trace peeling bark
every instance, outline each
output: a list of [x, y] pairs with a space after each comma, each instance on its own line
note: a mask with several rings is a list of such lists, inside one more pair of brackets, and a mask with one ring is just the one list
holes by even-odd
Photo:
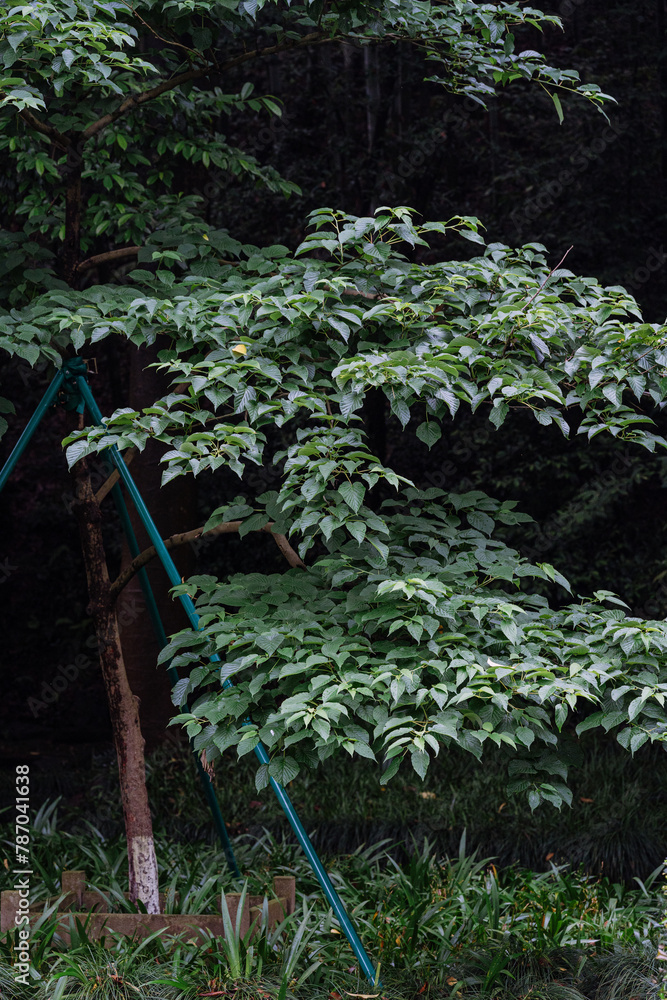
[[140, 900], [145, 906], [148, 913], [159, 913], [157, 862], [153, 842], [152, 823], [145, 781], [144, 742], [140, 727], [138, 701], [130, 689], [122, 654], [115, 605], [110, 593], [110, 583], [101, 527], [101, 512], [93, 491], [87, 464], [84, 458], [73, 468], [76, 500], [74, 507], [78, 522], [90, 598], [89, 611], [93, 619], [98, 642], [101, 667], [106, 690], [119, 769], [119, 778], [127, 841], [130, 897], [133, 902]]

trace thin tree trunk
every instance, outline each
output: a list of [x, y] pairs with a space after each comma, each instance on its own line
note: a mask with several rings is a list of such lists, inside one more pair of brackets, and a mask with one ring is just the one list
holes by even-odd
[[[343, 204], [347, 203], [354, 185], [350, 184], [348, 172], [349, 151], [354, 145], [354, 109], [345, 109], [342, 118], [342, 141], [336, 144], [340, 150], [339, 167], [339, 188]], [[342, 43], [341, 47], [343, 59], [343, 68], [345, 94], [355, 95], [355, 75], [354, 71], [355, 53], [353, 46], [348, 43]]]
[[81, 212], [82, 205], [81, 198], [81, 180], [83, 157], [83, 147], [73, 146], [68, 149], [65, 172], [66, 184], [64, 265], [65, 279], [70, 286], [74, 288], [78, 287], [77, 267], [79, 262], [80, 246]]
[[395, 133], [400, 148], [403, 137], [403, 66], [404, 62], [402, 45], [400, 43], [396, 48], [397, 70], [397, 84], [394, 102]]
[[366, 103], [367, 143], [367, 150], [369, 155], [372, 153], [375, 141], [380, 97], [379, 62], [377, 46], [366, 46], [363, 51], [364, 55], [364, 68]]
[[496, 103], [491, 103], [488, 113], [489, 145], [490, 156], [491, 192], [491, 209], [494, 214], [497, 209], [497, 184], [496, 177], [498, 170], [498, 109]]
[[665, 7], [665, 0], [657, 0], [657, 21], [656, 26], [657, 30], [658, 56], [658, 74], [660, 99], [661, 125], [661, 168], [663, 195], [667, 189], [667, 37]]
[[149, 913], [159, 913], [158, 877], [150, 811], [145, 781], [144, 743], [139, 720], [138, 701], [130, 689], [122, 655], [115, 607], [110, 595], [110, 583], [101, 527], [101, 512], [93, 492], [87, 463], [84, 458], [74, 466], [75, 493], [77, 501], [74, 507], [78, 521], [90, 598], [89, 609], [93, 619], [98, 642], [101, 667], [107, 695], [119, 768], [119, 778], [127, 841], [130, 897], [133, 902], [141, 901]]
[[[156, 665], [160, 646], [151, 626], [139, 580], [135, 577], [123, 592], [119, 605], [128, 608], [127, 621], [122, 621], [122, 649], [127, 675], [132, 691], [138, 696], [141, 727], [146, 743], [146, 751], [150, 753], [167, 739], [176, 739], [176, 730], [167, 728], [175, 710], [171, 700], [171, 685], [164, 665]], [[196, 484], [193, 476], [182, 476], [161, 487], [163, 467], [159, 461], [167, 447], [153, 440], [132, 462], [132, 475], [162, 537], [167, 537], [190, 529], [198, 524]], [[169, 382], [151, 364], [157, 361], [158, 347], [131, 349], [129, 405], [138, 410], [151, 404], [169, 390]], [[188, 620], [179, 601], [175, 601], [170, 594], [171, 585], [162, 565], [157, 561], [147, 568], [149, 581], [167, 636], [188, 626]], [[174, 555], [178, 573], [187, 578], [194, 573], [196, 564], [194, 548], [187, 546]], [[130, 517], [141, 550], [149, 545], [150, 541], [132, 503], [128, 503]], [[123, 538], [122, 553], [122, 568], [132, 560], [127, 543]]]

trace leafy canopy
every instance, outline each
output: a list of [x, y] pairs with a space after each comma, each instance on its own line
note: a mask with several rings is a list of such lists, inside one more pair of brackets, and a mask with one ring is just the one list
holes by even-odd
[[[463, 406], [485, 413], [497, 428], [518, 408], [531, 411], [539, 423], [591, 437], [603, 431], [653, 450], [664, 445], [650, 411], [667, 397], [664, 332], [642, 320], [628, 293], [547, 265], [543, 246], [485, 245], [475, 218], [417, 224], [410, 208], [382, 208], [366, 219], [323, 208], [311, 214], [311, 231], [297, 249], [244, 245], [203, 219], [200, 196], [174, 190], [179, 164], [201, 165], [212, 177], [236, 175], [288, 195], [296, 186], [228, 143], [220, 124], [230, 111], [278, 114], [275, 98], [255, 95], [249, 83], [227, 91], [229, 77], [258, 55], [345, 40], [356, 45], [415, 42], [437, 72], [428, 79], [484, 103], [497, 88], [520, 78], [546, 87], [562, 115], [558, 92], [572, 92], [603, 110], [608, 97], [530, 51], [516, 52], [514, 35], [524, 26], [558, 22], [524, 5], [420, 2], [279, 4], [249, 0], [53, 4], [41, 1], [1, 11], [0, 147], [17, 167], [7, 209], [16, 230], [0, 233], [5, 254], [0, 286], [0, 347], [33, 364], [83, 350], [112, 335], [160, 347], [160, 362], [174, 389], [139, 413], [126, 407], [68, 440], [69, 463], [113, 445], [143, 449], [150, 438], [165, 443], [163, 480], [230, 467], [242, 478], [250, 467], [271, 462], [280, 470], [279, 488], [251, 501], [243, 494], [212, 512], [207, 528], [234, 520], [242, 537], [267, 525], [290, 538], [305, 564], [278, 575], [244, 574], [225, 581], [201, 575], [183, 586], [197, 598], [203, 628], [175, 635], [163, 658], [190, 669], [174, 693], [176, 705], [193, 695], [192, 714], [180, 717], [210, 761], [232, 745], [242, 755], [263, 739], [273, 758], [257, 775], [260, 787], [270, 775], [284, 782], [338, 750], [386, 761], [385, 781], [406, 761], [423, 777], [434, 754], [454, 740], [477, 756], [490, 745], [507, 754], [511, 790], [527, 792], [530, 803], [567, 801], [568, 718], [584, 704], [596, 709], [578, 728], [612, 728], [630, 751], [664, 734], [666, 625], [629, 618], [608, 591], [556, 611], [526, 588], [530, 579], [569, 584], [549, 565], [532, 565], [493, 535], [497, 526], [527, 519], [513, 508], [476, 492], [458, 496], [419, 490], [371, 454], [361, 418], [368, 391], [379, 389], [406, 434], [415, 418], [417, 438], [431, 447]], [[77, 286], [97, 260], [136, 256], [138, 265], [116, 284]], [[433, 243], [443, 257], [456, 233], [481, 248], [473, 260], [416, 264], [415, 248]], [[222, 674], [207, 661], [214, 651], [223, 659]], [[285, 440], [281, 451], [271, 444], [276, 426]]]
[[[325, 0], [285, 4], [269, 0], [142, 0], [35, 2], [0, 9], [0, 152], [12, 162], [16, 175], [6, 182], [0, 296], [17, 305], [43, 290], [81, 281], [87, 261], [63, 259], [63, 240], [73, 256], [132, 245], [143, 246], [149, 234], [166, 231], [188, 245], [190, 232], [202, 233], [203, 195], [182, 190], [184, 170], [195, 169], [216, 186], [236, 178], [287, 196], [299, 187], [229, 142], [223, 122], [233, 112], [278, 116], [282, 109], [274, 97], [255, 94], [252, 82], [243, 82], [244, 67], [263, 57], [321, 45], [392, 45], [407, 41], [423, 50], [431, 81], [484, 104], [498, 88], [517, 80], [531, 80], [551, 94], [561, 115], [561, 95], [579, 96], [603, 112], [610, 98], [592, 84], [581, 84], [576, 71], [554, 68], [535, 50], [517, 51], [516, 37], [521, 28], [559, 25], [559, 19], [518, 3], [487, 4], [450, 0], [440, 3], [411, 0], [376, 2]], [[67, 220], [66, 190], [79, 207]], [[74, 191], [79, 178], [84, 193]]]
[[[565, 270], [550, 272], [541, 247], [489, 246], [470, 261], [415, 265], [398, 250], [453, 231], [481, 241], [474, 219], [416, 226], [409, 210], [398, 208], [362, 220], [324, 209], [313, 214], [313, 231], [293, 255], [280, 246], [264, 251], [225, 242], [225, 253], [238, 255], [238, 264], [221, 264], [218, 279], [190, 276], [167, 287], [155, 276], [150, 298], [124, 288], [121, 307], [96, 287], [83, 292], [50, 293], [18, 317], [35, 329], [34, 350], [73, 340], [79, 346], [104, 338], [120, 327], [137, 343], [170, 338], [159, 358], [178, 388], [141, 412], [123, 410], [69, 439], [69, 462], [110, 445], [143, 447], [151, 437], [166, 443], [164, 480], [230, 465], [242, 476], [247, 468], [271, 461], [281, 468], [280, 487], [249, 503], [243, 495], [213, 513], [206, 528], [237, 519], [242, 536], [271, 522], [274, 531], [288, 534], [309, 566], [277, 575], [243, 575], [226, 582], [208, 576], [194, 578], [185, 588], [198, 598], [202, 630], [179, 633], [162, 656], [181, 667], [196, 664], [174, 694], [177, 703], [201, 691], [184, 723], [210, 759], [234, 744], [244, 754], [261, 738], [272, 750], [271, 774], [284, 780], [337, 750], [387, 759], [386, 780], [405, 759], [422, 776], [440, 746], [454, 740], [477, 755], [489, 744], [509, 753], [510, 789], [528, 791], [531, 803], [567, 801], [567, 742], [558, 737], [569, 716], [583, 704], [597, 709], [578, 727], [616, 729], [620, 743], [633, 750], [664, 733], [666, 625], [627, 618], [607, 592], [557, 611], [524, 588], [529, 577], [568, 584], [551, 566], [533, 566], [494, 536], [495, 526], [527, 519], [512, 507], [475, 492], [459, 496], [415, 489], [369, 452], [359, 413], [367, 390], [379, 387], [402, 426], [418, 417], [417, 436], [431, 446], [462, 405], [483, 410], [497, 426], [516, 408], [530, 408], [538, 422], [592, 436], [603, 431], [652, 449], [665, 445], [648, 412], [666, 393], [664, 339], [659, 328], [640, 322], [634, 300], [621, 288], [605, 288]], [[284, 451], [267, 454], [267, 429], [284, 427], [291, 442]], [[223, 670], [206, 662], [212, 652], [221, 654]], [[390, 495], [376, 511], [371, 494]], [[233, 675], [235, 688], [220, 686]]]

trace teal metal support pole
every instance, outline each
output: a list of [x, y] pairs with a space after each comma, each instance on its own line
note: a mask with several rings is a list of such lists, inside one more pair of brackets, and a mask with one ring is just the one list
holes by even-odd
[[[210, 778], [202, 766], [199, 755], [194, 753], [197, 771], [212, 817], [215, 828], [222, 845], [229, 868], [235, 877], [241, 878], [241, 873], [237, 863], [217, 797]], [[146, 571], [143, 567], [137, 573], [155, 635], [161, 648], [165, 647], [168, 642], [152, 588]], [[120, 487], [117, 483], [111, 490], [132, 557], [136, 557], [140, 552], [127, 507]], [[167, 669], [172, 688], [179, 679], [177, 669], [170, 664]], [[189, 707], [186, 703], [180, 707], [180, 711], [189, 711]]]
[[65, 376], [64, 372], [61, 368], [56, 374], [41, 400], [0, 472], [0, 492], [4, 487], [8, 479], [44, 415], [53, 403], [63, 384]]
[[[66, 379], [69, 383], [74, 380], [75, 373], [69, 369], [66, 361], [64, 367], [58, 371], [41, 400], [0, 472], [0, 492], [3, 488], [44, 415], [54, 402]], [[241, 877], [217, 798], [209, 776], [204, 770], [197, 754], [195, 760], [198, 773], [227, 861], [232, 872], [237, 877]], [[156, 636], [162, 648], [168, 643], [146, 572], [142, 567], [138, 574], [149, 614]], [[128, 545], [133, 557], [139, 554], [139, 549], [126, 506], [120, 487], [116, 484], [111, 491], [128, 541]], [[178, 673], [174, 667], [168, 666], [168, 673], [173, 687], [178, 680]], [[78, 366], [81, 367], [81, 359], [76, 359]], [[181, 710], [188, 710], [188, 706], [184, 705]]]
[[[370, 960], [358, 935], [306, 832], [284, 787], [270, 777], [271, 785], [303, 850], [306, 855], [326, 897], [338, 919], [367, 979], [374, 985], [378, 985], [375, 968]], [[177, 569], [116, 446], [110, 446], [109, 452], [161, 561], [173, 586], [178, 586], [182, 583]], [[101, 412], [84, 377], [77, 376], [76, 381], [82, 397], [95, 423], [103, 424]], [[190, 596], [182, 593], [179, 597], [194, 630], [199, 628], [199, 619]], [[261, 764], [268, 764], [270, 757], [261, 741], [254, 750]], [[220, 663], [220, 657], [213, 653], [211, 660]], [[232, 686], [231, 681], [225, 680], [224, 687]]]

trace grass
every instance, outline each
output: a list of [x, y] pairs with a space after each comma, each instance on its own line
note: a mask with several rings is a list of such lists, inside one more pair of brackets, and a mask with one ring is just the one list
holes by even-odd
[[[356, 960], [299, 849], [270, 835], [237, 837], [233, 843], [244, 877], [242, 884], [229, 877], [221, 850], [199, 844], [175, 844], [162, 832], [156, 837], [162, 887], [170, 890], [173, 909], [179, 912], [215, 911], [222, 890], [268, 891], [273, 874], [295, 874], [298, 888], [297, 911], [282, 924], [251, 939], [230, 926], [224, 939], [211, 938], [203, 944], [156, 935], [141, 943], [117, 937], [105, 948], [87, 938], [84, 926], [74, 927], [70, 949], [60, 940], [48, 907], [32, 939], [33, 982], [30, 994], [38, 1000], [117, 1000], [133, 997], [149, 1000], [188, 1000], [203, 997], [346, 1000], [347, 996], [379, 994], [389, 999], [474, 997], [621, 1000], [657, 998], [658, 970], [654, 959], [661, 915], [654, 883], [659, 873], [635, 888], [551, 866], [549, 872], [535, 873], [512, 867], [500, 871], [491, 861], [467, 854], [464, 837], [456, 858], [440, 859], [427, 842], [401, 866], [383, 844], [324, 860], [370, 955], [380, 963], [383, 988], [375, 991], [359, 976]], [[55, 809], [45, 808], [34, 836], [33, 868], [41, 873], [34, 886], [35, 901], [58, 893], [61, 868], [85, 868], [92, 883], [118, 908], [127, 908], [122, 892], [127, 871], [122, 839], [108, 841], [91, 827], [86, 837], [59, 829]], [[18, 997], [7, 977], [12, 943], [8, 936], [0, 956], [0, 996]]]
[[[150, 758], [148, 770], [161, 884], [173, 912], [211, 912], [223, 890], [270, 893], [274, 874], [297, 875], [298, 911], [276, 929], [244, 941], [237, 932], [201, 945], [159, 935], [143, 943], [116, 938], [105, 948], [87, 939], [84, 927], [75, 928], [70, 949], [59, 939], [53, 916], [46, 909], [31, 944], [34, 986], [17, 986], [11, 971], [11, 942], [7, 939], [0, 950], [0, 998], [32, 996], [37, 1000], [141, 1000], [190, 1000], [208, 995], [226, 1000], [347, 1000], [348, 996], [379, 994], [389, 1000], [474, 1000], [658, 1000], [663, 971], [655, 957], [662, 909], [656, 882], [667, 848], [663, 750], [646, 748], [633, 759], [611, 747], [582, 741], [580, 767], [573, 773], [574, 803], [572, 810], [530, 812], [521, 800], [506, 800], [500, 762], [483, 767], [454, 751], [430, 771], [424, 784], [408, 773], [382, 789], [372, 762], [330, 761], [319, 775], [303, 775], [290, 784], [290, 793], [373, 960], [380, 963], [383, 988], [374, 991], [358, 973], [356, 960], [270, 793], [254, 791], [254, 763], [248, 758], [219, 767], [218, 791], [244, 880], [235, 883], [228, 875], [187, 750], [171, 744]], [[94, 762], [94, 772], [62, 776], [32, 767], [33, 801], [43, 803], [33, 818], [33, 894], [37, 901], [59, 893], [61, 869], [82, 869], [116, 909], [126, 909], [127, 870], [114, 757], [103, 753]], [[6, 830], [2, 839], [10, 858], [11, 834]]]

